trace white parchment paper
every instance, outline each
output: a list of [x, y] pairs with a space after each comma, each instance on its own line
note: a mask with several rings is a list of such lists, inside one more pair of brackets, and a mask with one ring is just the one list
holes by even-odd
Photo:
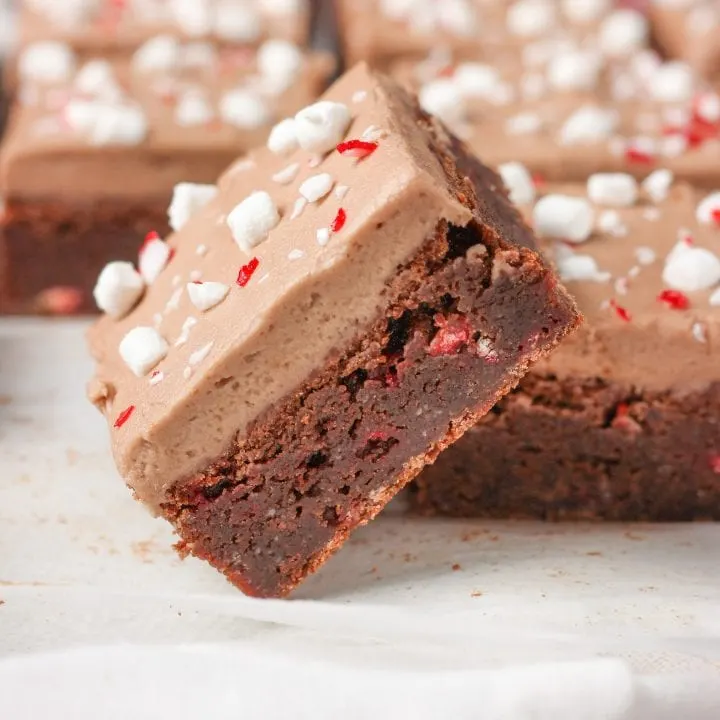
[[259, 601], [243, 597], [203, 562], [176, 558], [171, 531], [132, 500], [112, 465], [103, 420], [84, 398], [84, 384], [91, 370], [83, 347], [83, 322], [1, 321], [0, 332], [0, 718], [350, 718], [369, 717], [531, 719], [720, 718], [720, 527], [711, 525], [641, 526], [429, 521], [403, 517], [398, 506], [364, 529], [289, 601]]

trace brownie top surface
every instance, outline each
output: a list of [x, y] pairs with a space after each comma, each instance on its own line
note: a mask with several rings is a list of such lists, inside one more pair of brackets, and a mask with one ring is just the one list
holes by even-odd
[[536, 198], [528, 172], [510, 163], [500, 168], [513, 197], [524, 203], [523, 211], [540, 237], [546, 255], [554, 260], [560, 276], [585, 316], [585, 326], [541, 366], [559, 376], [602, 377], [656, 390], [704, 385], [718, 380], [718, 342], [720, 338], [720, 192], [699, 191], [681, 183], [675, 183], [669, 170], [656, 170], [639, 184], [628, 173], [593, 174], [585, 184], [539, 186]]
[[[79, 59], [67, 44], [54, 42], [32, 44], [25, 48], [18, 58], [19, 89], [17, 102], [0, 161], [0, 176], [6, 197], [68, 197], [88, 201], [97, 196], [166, 197], [177, 180], [210, 181], [239, 154], [263, 142], [274, 122], [308, 104], [323, 88], [334, 66], [330, 57], [319, 53], [306, 53], [288, 41], [267, 41], [258, 50], [219, 48], [208, 42], [183, 42], [166, 34], [153, 37], [124, 60]], [[201, 176], [203, 156], [226, 158], [207, 163], [214, 169], [211, 177]]]
[[21, 0], [21, 31], [23, 43], [52, 39], [60, 39], [68, 42], [80, 51], [104, 49], [132, 50], [158, 33], [168, 33], [189, 38], [238, 43], [256, 43], [267, 37], [281, 37], [302, 43], [307, 39], [309, 28], [309, 0], [261, 0], [257, 2], [230, 0], [131, 0], [125, 3], [114, 0]]
[[121, 473], [144, 501], [155, 504], [164, 486], [198, 469], [227, 450], [236, 431], [242, 432], [257, 415], [303, 382], [334, 348], [340, 349], [374, 319], [382, 304], [386, 284], [399, 266], [413, 256], [442, 219], [464, 227], [471, 219], [471, 211], [460, 203], [432, 146], [429, 127], [417, 122], [418, 110], [410, 96], [389, 80], [358, 66], [335, 84], [320, 103], [307, 108], [272, 134], [268, 144], [235, 164], [220, 179], [217, 187], [178, 186], [170, 211], [171, 225], [179, 230], [165, 242], [151, 236], [141, 252], [139, 267], [142, 279], [130, 265], [109, 265], [99, 279], [95, 297], [108, 313], [89, 332], [89, 344], [97, 363], [97, 375], [90, 388], [91, 399], [104, 411], [111, 427], [114, 452]]

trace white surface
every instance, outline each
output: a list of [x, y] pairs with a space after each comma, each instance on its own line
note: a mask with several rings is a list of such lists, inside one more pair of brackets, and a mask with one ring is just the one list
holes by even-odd
[[377, 717], [581, 720], [585, 718], [720, 718], [720, 526], [588, 526], [430, 521], [404, 518], [391, 511], [360, 533], [288, 602], [245, 599], [210, 568], [193, 559], [180, 561], [170, 548], [174, 538], [163, 522], [151, 519], [128, 494], [109, 458], [104, 423], [82, 394], [90, 369], [84, 354], [81, 323], [0, 321], [0, 506], [0, 718], [276, 718], [354, 718]]

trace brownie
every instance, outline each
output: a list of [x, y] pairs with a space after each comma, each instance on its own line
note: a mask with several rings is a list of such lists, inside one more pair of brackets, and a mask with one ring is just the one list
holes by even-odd
[[502, 518], [595, 519], [626, 521], [657, 521], [720, 520], [720, 375], [718, 371], [718, 340], [720, 333], [720, 192], [706, 193], [675, 183], [667, 171], [655, 171], [639, 188], [628, 175], [593, 175], [586, 187], [546, 188], [531, 212], [532, 191], [527, 170], [505, 166], [502, 172], [514, 194], [532, 214], [537, 230], [547, 236], [543, 243], [586, 317], [586, 325], [550, 358], [536, 366], [510, 395], [419, 478], [412, 496], [412, 507], [420, 513]]
[[[82, 63], [68, 46], [61, 43], [38, 43], [25, 48], [19, 58], [21, 85], [11, 111], [10, 125], [0, 153], [0, 189], [6, 203], [0, 238], [9, 273], [0, 290], [0, 310], [7, 313], [53, 311], [46, 298], [75, 293], [74, 311], [90, 311], [93, 307], [91, 291], [99, 270], [110, 258], [134, 259], [145, 234], [152, 230], [164, 234], [169, 230], [166, 209], [177, 182], [210, 184], [239, 154], [264, 141], [276, 121], [312, 101], [324, 88], [335, 64], [327, 54], [305, 52], [285, 41], [267, 41], [258, 51], [214, 48], [208, 44], [184, 43], [163, 35], [151, 39], [126, 60], [95, 59]], [[65, 312], [69, 309], [64, 300], [54, 311]]]
[[514, 160], [524, 163], [532, 172], [549, 181], [585, 181], [592, 172], [629, 172], [641, 180], [652, 168], [667, 167], [679, 178], [703, 187], [716, 187], [720, 177], [720, 96], [716, 87], [695, 73], [687, 63], [662, 59], [652, 48], [647, 18], [632, 9], [608, 10], [598, 22], [558, 30], [555, 36], [525, 39], [521, 49], [496, 50], [484, 45], [469, 53], [434, 54], [419, 61], [402, 60], [393, 66], [393, 74], [418, 92], [424, 109], [442, 118], [491, 167]]
[[496, 175], [482, 166], [398, 85], [360, 65], [338, 81], [323, 99], [277, 127], [268, 144], [229, 169], [219, 181], [217, 193], [167, 243], [154, 239], [152, 269], [150, 285], [129, 264], [111, 263], [101, 274], [94, 294], [107, 315], [92, 328], [89, 339], [97, 370], [89, 395], [108, 420], [117, 468], [140, 501], [171, 523], [180, 537], [179, 550], [207, 560], [245, 593], [260, 596], [285, 596], [344, 542], [353, 529], [371, 520], [398, 491], [511, 389], [532, 363], [550, 351], [579, 322], [576, 308], [554, 274], [532, 249], [533, 235], [509, 202]]

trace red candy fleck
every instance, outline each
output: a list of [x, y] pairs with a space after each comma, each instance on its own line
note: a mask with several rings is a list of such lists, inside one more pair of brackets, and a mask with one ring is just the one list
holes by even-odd
[[690, 300], [684, 293], [673, 290], [664, 290], [658, 295], [657, 300], [667, 305], [670, 309], [677, 310], [687, 310], [690, 306]]
[[547, 180], [542, 174], [538, 173], [534, 173], [531, 177], [533, 185], [537, 189], [542, 189], [547, 184]]
[[124, 410], [120, 413], [114, 423], [114, 428], [121, 428], [128, 420], [135, 410], [135, 405], [130, 405]]
[[254, 256], [247, 264], [241, 267], [236, 282], [241, 287], [245, 287], [249, 282], [259, 265], [259, 260]]
[[471, 326], [467, 318], [460, 315], [454, 315], [446, 318], [438, 314], [434, 319], [438, 331], [428, 346], [428, 354], [434, 357], [455, 354], [470, 342], [473, 331]]
[[331, 232], [336, 233], [340, 231], [344, 226], [346, 222], [347, 218], [346, 211], [342, 208], [340, 208], [337, 213], [336, 217], [332, 222], [330, 226]]
[[352, 139], [337, 145], [337, 151], [345, 157], [364, 158], [372, 154], [378, 147], [378, 143], [356, 139]]
[[720, 208], [718, 209], [713, 209], [710, 214], [713, 221], [716, 225], [720, 226]]
[[139, 254], [142, 254], [149, 244], [154, 241], [161, 239], [159, 234], [154, 230], [147, 233], [141, 246], [139, 250]]
[[625, 322], [631, 322], [632, 318], [631, 313], [624, 307], [619, 305], [616, 300], [610, 300], [610, 306], [615, 312], [618, 317]]
[[636, 148], [626, 148], [625, 154], [625, 158], [629, 163], [646, 164], [653, 164], [655, 160], [654, 156], [649, 153], [643, 151]]

